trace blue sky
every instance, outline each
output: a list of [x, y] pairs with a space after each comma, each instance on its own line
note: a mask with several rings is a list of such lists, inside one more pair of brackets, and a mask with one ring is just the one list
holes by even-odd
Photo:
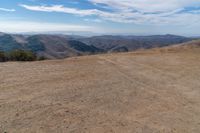
[[140, 35], [163, 34], [174, 34], [191, 36], [196, 35], [200, 35], [200, 0], [166, 0], [168, 1], [160, 0], [0, 0], [0, 31], [5, 32], [19, 33], [22, 32], [41, 32], [64, 33], [69, 33], [108, 34], [129, 34]]

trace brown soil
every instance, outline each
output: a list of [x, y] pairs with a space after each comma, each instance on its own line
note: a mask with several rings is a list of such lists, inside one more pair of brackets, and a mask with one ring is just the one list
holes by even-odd
[[88, 56], [63, 60], [58, 60], [38, 62], [30, 62], [24, 63], [16, 62], [0, 63], [0, 132], [15, 133], [105, 133], [161, 133], [200, 133], [200, 52], [160, 52], [156, 51], [106, 55]]

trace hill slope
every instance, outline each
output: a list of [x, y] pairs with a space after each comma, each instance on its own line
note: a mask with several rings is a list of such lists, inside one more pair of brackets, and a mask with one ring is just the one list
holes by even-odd
[[125, 132], [169, 132], [192, 133], [198, 133], [200, 129], [200, 52], [193, 52], [198, 50], [198, 47], [188, 51], [182, 50], [172, 52], [168, 51], [163, 52], [154, 50], [142, 51], [134, 53], [112, 54], [105, 55], [87, 56], [62, 60], [56, 60], [40, 62], [35, 62], [19, 63], [15, 62], [1, 63], [0, 68], [1, 73], [0, 78], [0, 132], [18, 132], [22, 133], [31, 132], [46, 132], [50, 133], [61, 132], [72, 132], [76, 133], [83, 132], [107, 133], [112, 132], [120, 133]]
[[179, 44], [175, 44], [171, 46], [168, 46], [160, 48], [155, 48], [149, 51], [153, 51], [162, 52], [160, 53], [169, 52], [167, 53], [172, 52], [174, 53], [179, 52], [200, 52], [200, 40], [195, 40], [191, 41]]
[[180, 36], [170, 35], [145, 36], [99, 36], [86, 38], [86, 37], [73, 36], [57, 35], [17, 35], [0, 33], [0, 51], [9, 51], [13, 50], [18, 49], [30, 50], [34, 52], [39, 56], [43, 56], [47, 58], [54, 59], [63, 58], [81, 55], [87, 55], [99, 53], [122, 52], [134, 51], [140, 49], [146, 49], [158, 47], [162, 47], [172, 45], [183, 42], [187, 42], [193, 39]]
[[199, 50], [200, 46], [200, 40], [195, 40], [193, 41], [188, 42], [180, 44], [179, 44], [169, 47], [169, 49], [175, 49], [179, 50], [177, 49], [182, 50], [187, 50], [185, 51], [190, 50], [196, 50], [194, 49]]
[[64, 58], [73, 56], [82, 55], [86, 55], [98, 53], [102, 52], [102, 50], [91, 45], [90, 46], [83, 43], [72, 38], [68, 38], [64, 36], [52, 35], [37, 35], [29, 36], [17, 35], [3, 34], [1, 35], [0, 36], [0, 50], [5, 51], [9, 51], [18, 49], [29, 50], [34, 52], [39, 56], [43, 56], [47, 58], [54, 59]]
[[90, 46], [83, 43], [79, 41], [68, 39], [67, 38], [53, 35], [34, 35], [36, 36], [31, 36], [27, 38], [28, 42], [29, 42], [27, 45], [29, 48], [35, 52], [40, 56], [44, 56], [51, 59], [53, 58], [57, 59], [60, 58], [73, 57], [71, 56], [85, 55], [98, 53], [102, 52], [102, 50], [93, 46], [93, 45]]

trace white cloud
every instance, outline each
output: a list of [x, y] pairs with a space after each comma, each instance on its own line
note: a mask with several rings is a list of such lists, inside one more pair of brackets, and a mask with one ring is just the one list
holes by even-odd
[[103, 21], [100, 19], [86, 19], [88, 18], [84, 19], [84, 21], [88, 22], [92, 22], [101, 23]]
[[95, 4], [104, 4], [110, 7], [112, 7], [118, 9], [137, 10], [141, 12], [164, 12], [174, 10], [188, 6], [200, 6], [200, 0], [88, 0], [91, 2]]
[[60, 32], [75, 31], [95, 31], [96, 29], [90, 26], [76, 25], [65, 24], [55, 23], [48, 23], [34, 22], [16, 21], [15, 22], [11, 21], [0, 21], [0, 31], [3, 32], [14, 32], [18, 33], [23, 32], [49, 32], [56, 31]]
[[185, 11], [184, 9], [187, 7], [200, 7], [200, 0], [164, 0], [113, 0], [88, 0], [94, 4], [101, 6], [102, 3], [104, 8], [106, 4], [108, 9], [109, 8], [113, 10], [115, 14], [120, 14], [110, 18], [111, 20], [119, 22], [132, 23], [137, 23], [142, 24], [140, 23], [157, 24], [165, 24], [182, 25], [193, 24], [191, 23], [198, 21], [196, 20], [200, 20], [200, 16], [198, 11]]
[[35, 6], [23, 5], [24, 4], [20, 5], [20, 6], [25, 8], [29, 10], [35, 11], [39, 11], [52, 12], [60, 12], [72, 14], [75, 14], [83, 16], [90, 15], [94, 15], [99, 13], [97, 12], [102, 12], [100, 11], [95, 9], [87, 10], [80, 10], [75, 8], [71, 8], [65, 7], [61, 5], [45, 6]]
[[1, 8], [0, 7], [0, 11], [13, 12], [17, 11], [14, 9]]
[[[106, 8], [110, 9], [110, 11], [106, 11], [95, 9], [88, 9], [82, 10], [84, 9], [71, 8], [65, 7], [61, 5], [45, 6], [20, 5], [20, 6], [33, 11], [56, 12], [60, 12], [77, 15], [84, 16], [96, 16], [100, 18], [96, 20], [98, 20], [102, 19], [106, 20], [123, 23], [149, 24], [157, 24], [161, 25], [165, 24], [180, 25], [185, 25], [189, 24], [196, 23], [197, 20], [200, 20], [200, 16], [197, 11], [185, 11], [186, 6], [187, 7], [200, 7], [200, 0], [165, 0], [167, 1], [159, 0], [87, 0], [89, 1], [93, 4]], [[189, 20], [187, 19], [190, 18]]]

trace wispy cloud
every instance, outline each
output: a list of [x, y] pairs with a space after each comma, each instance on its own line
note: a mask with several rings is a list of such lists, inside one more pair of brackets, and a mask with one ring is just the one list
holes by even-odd
[[133, 10], [137, 10], [141, 12], [165, 12], [174, 10], [185, 7], [190, 6], [188, 7], [195, 6], [199, 6], [200, 4], [200, 0], [169, 0], [165, 1], [161, 0], [88, 0], [91, 2], [95, 4], [103, 4], [111, 8], [111, 7], [117, 9], [122, 10], [120, 9]]
[[[105, 9], [105, 6], [110, 9], [109, 11], [105, 11], [98, 9], [84, 9], [72, 8], [66, 7], [62, 5], [44, 6], [36, 5], [38, 6], [30, 5], [19, 5], [22, 7], [26, 9], [34, 11], [55, 12], [59, 12], [77, 15], [82, 16], [95, 16], [100, 18], [96, 20], [104, 19], [102, 20], [107, 20], [115, 22], [125, 23], [148, 24], [162, 24], [185, 25], [195, 22], [200, 19], [199, 11], [195, 9], [191, 8], [191, 10], [187, 11], [184, 8], [196, 6], [194, 7], [200, 7], [200, 0], [170, 0], [166, 1], [160, 0], [120, 0], [88, 0], [92, 4], [96, 5], [101, 6]], [[187, 17], [191, 19], [188, 21]]]
[[0, 11], [11, 12], [15, 12], [17, 10], [13, 9], [1, 8], [0, 7]]
[[45, 6], [33, 6], [21, 4], [20, 6], [25, 8], [26, 9], [34, 11], [38, 11], [51, 12], [59, 12], [73, 14], [84, 16], [91, 15], [95, 15], [102, 11], [100, 11], [96, 9], [84, 10], [77, 9], [75, 8], [71, 8], [65, 7], [62, 5]]

